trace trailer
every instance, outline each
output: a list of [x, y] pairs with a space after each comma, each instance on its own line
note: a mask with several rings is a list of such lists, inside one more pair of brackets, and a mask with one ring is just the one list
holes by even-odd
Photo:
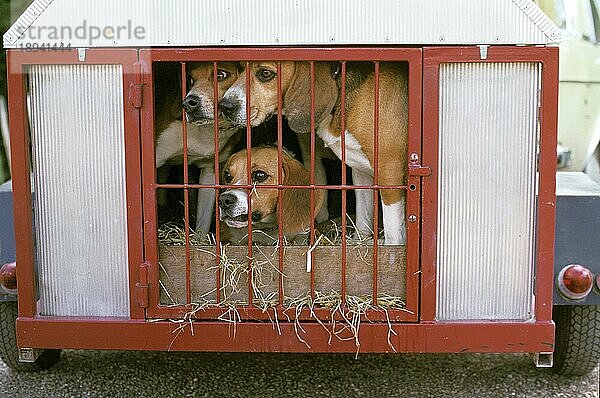
[[[87, 2], [36, 0], [4, 35], [8, 63], [15, 260], [2, 268], [2, 283], [9, 293], [0, 305], [3, 346], [0, 356], [11, 368], [49, 368], [59, 359], [61, 349], [283, 352], [522, 352], [532, 353], [537, 366], [552, 367], [554, 352], [569, 364], [586, 359], [585, 366], [558, 369], [567, 373], [590, 371], [598, 361], [598, 353], [562, 351], [556, 346], [553, 316], [554, 281], [557, 276], [562, 294], [574, 300], [599, 300], [599, 271], [587, 264], [561, 264], [560, 276], [554, 270], [557, 153], [558, 55], [559, 28], [531, 1], [391, 1], [299, 2], [226, 0], [218, 2]], [[225, 194], [235, 191], [246, 211], [228, 218]], [[257, 168], [259, 149], [274, 148], [271, 173]], [[194, 91], [206, 79], [209, 112], [196, 119], [196, 108], [206, 99]], [[291, 181], [287, 161], [303, 164], [304, 179]], [[269, 197], [277, 204], [267, 218], [259, 204]], [[292, 234], [289, 220], [301, 213], [303, 226]], [[179, 149], [162, 161], [162, 150], [172, 144]], [[243, 170], [240, 182], [233, 177], [235, 159]], [[303, 90], [288, 96], [289, 86], [302, 84]], [[579, 338], [598, 340], [597, 331]]]

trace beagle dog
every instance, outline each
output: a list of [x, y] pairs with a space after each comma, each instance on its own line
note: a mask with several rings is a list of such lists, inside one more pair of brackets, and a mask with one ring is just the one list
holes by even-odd
[[[215, 180], [214, 167], [214, 105], [223, 95], [226, 90], [235, 82], [240, 71], [237, 63], [231, 62], [223, 62], [218, 64], [217, 76], [219, 97], [215, 102], [213, 80], [213, 62], [195, 62], [187, 64], [187, 83], [188, 91], [183, 103], [171, 96], [171, 104], [165, 104], [156, 118], [156, 149], [155, 156], [157, 168], [168, 162], [180, 164], [183, 162], [183, 123], [181, 119], [181, 105], [186, 110], [187, 129], [188, 163], [197, 165], [200, 169], [199, 184], [214, 184]], [[215, 199], [215, 190], [206, 188], [198, 190], [198, 199], [196, 225], [196, 234], [203, 237], [209, 231], [213, 215]], [[224, 120], [219, 120], [218, 142], [219, 150], [219, 161], [224, 161], [231, 155], [234, 145], [241, 139], [240, 128]], [[166, 90], [174, 90], [166, 86]]]
[[[374, 166], [374, 112], [375, 78], [373, 63], [349, 62], [346, 69], [345, 128], [345, 162], [351, 167], [354, 186], [374, 185], [374, 167], [378, 167], [378, 186], [398, 186], [405, 182], [407, 168], [408, 96], [408, 66], [404, 63], [381, 63], [379, 71], [379, 103], [378, 164]], [[245, 77], [243, 72], [225, 94], [221, 103], [225, 116], [236, 123], [245, 123], [247, 117], [254, 126], [277, 111], [277, 64], [270, 62], [256, 62], [250, 64], [251, 72], [250, 97], [250, 115], [246, 115]], [[342, 83], [339, 74], [327, 72], [327, 64], [315, 63], [315, 67], [320, 64], [320, 73], [315, 73], [315, 94], [317, 105], [314, 116], [318, 136], [341, 160], [342, 108], [340, 93]], [[290, 125], [297, 133], [309, 132], [310, 120], [310, 87], [310, 70], [307, 63], [281, 62], [281, 77], [283, 97], [283, 113], [288, 117]], [[405, 191], [398, 189], [380, 189], [382, 204], [385, 244], [393, 245], [406, 244], [405, 210]], [[373, 195], [371, 190], [356, 189], [356, 226], [360, 234], [368, 236], [373, 234]], [[305, 87], [299, 90], [290, 89], [298, 85]]]
[[[223, 183], [230, 185], [252, 185], [257, 186], [250, 192], [251, 214], [248, 214], [248, 189], [236, 188], [230, 188], [223, 191], [219, 197], [220, 220], [230, 231], [224, 231], [224, 240], [238, 243], [242, 242], [248, 231], [247, 228], [249, 219], [254, 228], [261, 231], [270, 238], [269, 244], [277, 240], [278, 228], [282, 228], [287, 241], [291, 242], [310, 227], [310, 189], [287, 188], [282, 190], [280, 202], [277, 188], [260, 188], [260, 185], [275, 185], [279, 184], [278, 175], [278, 147], [256, 147], [251, 149], [250, 182], [247, 181], [247, 150], [243, 150], [234, 154], [228, 159], [223, 171]], [[310, 184], [310, 174], [301, 163], [285, 151], [281, 153], [282, 175], [281, 185], [290, 185], [294, 186]], [[315, 190], [314, 197], [314, 216], [322, 206], [324, 194], [323, 190]], [[283, 215], [280, 226], [278, 222], [278, 210], [281, 206]]]
[[[250, 115], [246, 115], [246, 72], [241, 72], [237, 80], [225, 93], [219, 104], [220, 109], [224, 116], [234, 124], [245, 125], [248, 117], [252, 127], [258, 126], [278, 112], [277, 73], [277, 62], [250, 62]], [[297, 133], [302, 158], [306, 168], [310, 170], [310, 135], [304, 133], [310, 133], [311, 90], [310, 83], [310, 64], [306, 62], [281, 62], [282, 113], [286, 118], [291, 129]], [[331, 113], [334, 106], [338, 90], [334, 76], [334, 65], [330, 63], [318, 62], [314, 64], [315, 88], [317, 94], [321, 92], [326, 95], [315, 95], [315, 119], [316, 123]], [[314, 154], [315, 159], [314, 170], [316, 184], [327, 185], [326, 175], [322, 161], [331, 151], [327, 150], [317, 137]], [[328, 220], [327, 199], [325, 194], [323, 205], [317, 217], [317, 222], [322, 222]]]
[[[354, 186], [374, 185], [374, 166], [378, 171], [378, 186], [397, 186], [405, 184], [407, 169], [408, 116], [408, 65], [404, 63], [382, 62], [379, 69], [379, 113], [377, 141], [378, 145], [378, 164], [374, 165], [375, 134], [374, 130], [375, 82], [374, 63], [347, 63], [346, 78], [345, 119], [345, 160], [347, 165], [351, 167]], [[384, 244], [389, 245], [404, 245], [406, 241], [405, 206], [405, 191], [401, 189], [379, 189], [382, 204], [384, 235]], [[373, 207], [373, 190], [357, 189], [355, 193], [356, 197], [356, 226], [359, 232], [367, 237], [373, 233]], [[341, 159], [341, 101], [339, 96], [330, 122], [324, 121], [319, 127], [318, 134], [327, 146]], [[340, 90], [342, 82], [338, 79]]]

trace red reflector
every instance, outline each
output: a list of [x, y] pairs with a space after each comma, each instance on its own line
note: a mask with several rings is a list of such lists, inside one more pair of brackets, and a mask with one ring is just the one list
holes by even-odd
[[8, 263], [3, 265], [0, 269], [0, 284], [5, 288], [9, 290], [13, 290], [17, 288], [16, 267], [16, 262]]
[[592, 273], [584, 266], [575, 264], [571, 264], [563, 268], [560, 272], [557, 279], [557, 285], [561, 293], [566, 297], [572, 299], [581, 299], [587, 296], [593, 287], [594, 279]]

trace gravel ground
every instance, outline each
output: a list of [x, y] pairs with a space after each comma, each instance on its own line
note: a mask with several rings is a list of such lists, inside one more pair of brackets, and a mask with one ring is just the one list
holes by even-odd
[[148, 397], [211, 397], [216, 396], [239, 397], [310, 397], [314, 396], [335, 397], [538, 397], [543, 398], [556, 397], [599, 398], [599, 379], [598, 370], [584, 377], [568, 378], [555, 375], [546, 369], [536, 369], [530, 356], [521, 354], [397, 354], [393, 355], [361, 354], [356, 360], [352, 354], [329, 355], [317, 354], [236, 354], [91, 351], [65, 350], [57, 366], [39, 373], [14, 373], [0, 361], [0, 397]]

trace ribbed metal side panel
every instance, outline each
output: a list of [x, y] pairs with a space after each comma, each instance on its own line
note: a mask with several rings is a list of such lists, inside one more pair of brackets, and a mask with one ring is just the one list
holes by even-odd
[[35, 255], [38, 273], [40, 298], [39, 307], [40, 315], [75, 316], [106, 316], [129, 317], [128, 253], [126, 226], [126, 213], [122, 67], [118, 65], [41, 65], [29, 67], [29, 110], [31, 127], [34, 198]]
[[[334, 1], [312, 0], [287, 1], [275, 0], [227, 0], [211, 1], [189, 0], [97, 1], [55, 0], [31, 26], [32, 34], [27, 34], [18, 39], [17, 31], [11, 30], [5, 37], [6, 48], [35, 43], [60, 43], [51, 27], [70, 27], [74, 30], [85, 24], [81, 31], [86, 33], [81, 37], [62, 38], [63, 42], [74, 47], [107, 47], [269, 45], [337, 45], [360, 44], [368, 45], [413, 44], [543, 44], [559, 41], [559, 31], [531, 0], [483, 0], [479, 1], [457, 0], [436, 0], [420, 1], [398, 0], [354, 0]], [[113, 34], [97, 36], [89, 32], [91, 27], [98, 27], [98, 33], [107, 26], [116, 29], [120, 26], [132, 26], [120, 38]], [[137, 26], [143, 28], [143, 37], [136, 37], [133, 29]]]
[[437, 320], [527, 319], [532, 318], [535, 227], [536, 179], [536, 156], [539, 133], [538, 120], [538, 94], [540, 87], [540, 65], [536, 63], [458, 63], [442, 65], [440, 71], [439, 157], [437, 279]]

